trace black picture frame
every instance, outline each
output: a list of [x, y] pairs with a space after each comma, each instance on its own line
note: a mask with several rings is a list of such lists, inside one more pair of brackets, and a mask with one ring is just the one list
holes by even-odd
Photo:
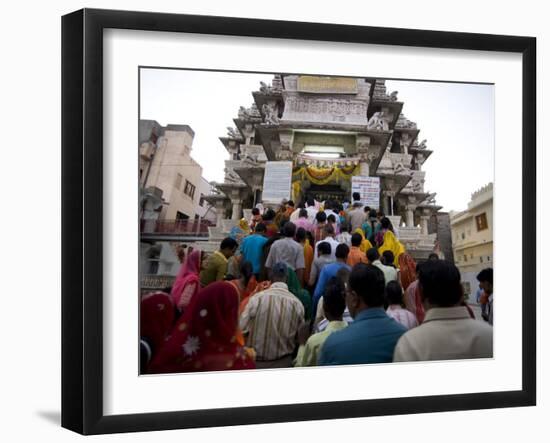
[[[62, 426], [82, 434], [94, 434], [343, 418], [536, 405], [536, 93], [536, 38], [525, 37], [401, 29], [204, 16], [85, 9], [66, 15], [62, 20]], [[522, 191], [523, 195], [522, 326], [522, 389], [515, 391], [280, 405], [106, 416], [103, 412], [102, 262], [103, 128], [102, 118], [103, 94], [103, 31], [108, 28], [309, 40], [508, 52], [522, 54]]]

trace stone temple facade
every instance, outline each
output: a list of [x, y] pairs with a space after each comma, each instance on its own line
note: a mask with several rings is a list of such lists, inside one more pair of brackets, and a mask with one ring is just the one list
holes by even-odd
[[261, 82], [259, 90], [252, 92], [253, 104], [249, 107], [240, 107], [226, 136], [219, 138], [231, 156], [225, 163], [224, 183], [216, 183], [216, 193], [207, 199], [216, 206], [218, 217], [217, 226], [211, 229], [211, 241], [200, 247], [206, 250], [215, 249], [226, 232], [243, 216], [248, 217], [255, 204], [262, 202], [262, 189], [266, 161], [292, 161], [295, 173], [292, 179], [292, 198], [297, 202], [310, 196], [318, 200], [351, 198], [351, 175], [380, 177], [380, 209], [391, 219], [400, 239], [413, 256], [422, 259], [435, 249], [437, 233], [428, 234], [428, 221], [442, 208], [435, 203], [435, 194], [424, 190], [425, 173], [421, 168], [433, 151], [428, 149], [426, 140], [419, 141], [419, 129], [416, 123], [406, 118], [402, 112], [404, 103], [397, 98], [397, 90], [388, 94], [384, 79], [304, 76], [296, 75], [274, 75], [270, 85]]

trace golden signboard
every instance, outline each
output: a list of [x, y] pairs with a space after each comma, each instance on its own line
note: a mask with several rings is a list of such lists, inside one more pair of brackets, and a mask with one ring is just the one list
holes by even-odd
[[315, 93], [357, 94], [357, 79], [345, 77], [330, 77], [308, 76], [298, 76], [297, 88], [299, 92]]

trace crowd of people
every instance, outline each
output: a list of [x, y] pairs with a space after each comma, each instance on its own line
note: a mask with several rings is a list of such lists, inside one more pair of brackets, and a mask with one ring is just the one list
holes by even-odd
[[390, 220], [382, 213], [362, 205], [359, 195], [354, 193], [352, 202], [317, 201], [309, 199], [296, 207], [292, 201], [284, 202], [277, 211], [258, 207], [253, 210], [250, 220], [242, 219], [221, 242], [219, 249], [208, 256], [200, 251], [188, 248], [173, 287], [141, 296], [140, 319], [141, 373], [160, 373], [376, 363], [492, 357], [492, 332], [493, 314], [492, 269], [487, 268], [478, 275], [479, 287], [477, 298], [482, 305], [483, 320], [478, 320], [465, 300], [459, 271], [453, 263], [441, 259], [434, 252], [426, 261], [417, 264], [396, 236]]

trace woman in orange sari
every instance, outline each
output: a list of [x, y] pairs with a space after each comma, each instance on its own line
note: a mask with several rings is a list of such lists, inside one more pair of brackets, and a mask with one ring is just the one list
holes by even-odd
[[164, 343], [152, 360], [148, 367], [148, 373], [169, 373], [250, 369], [255, 369], [254, 353], [240, 345], [237, 341], [239, 297], [235, 286], [225, 281], [219, 281], [211, 284], [201, 290], [191, 301], [186, 311], [173, 328], [171, 335]]

